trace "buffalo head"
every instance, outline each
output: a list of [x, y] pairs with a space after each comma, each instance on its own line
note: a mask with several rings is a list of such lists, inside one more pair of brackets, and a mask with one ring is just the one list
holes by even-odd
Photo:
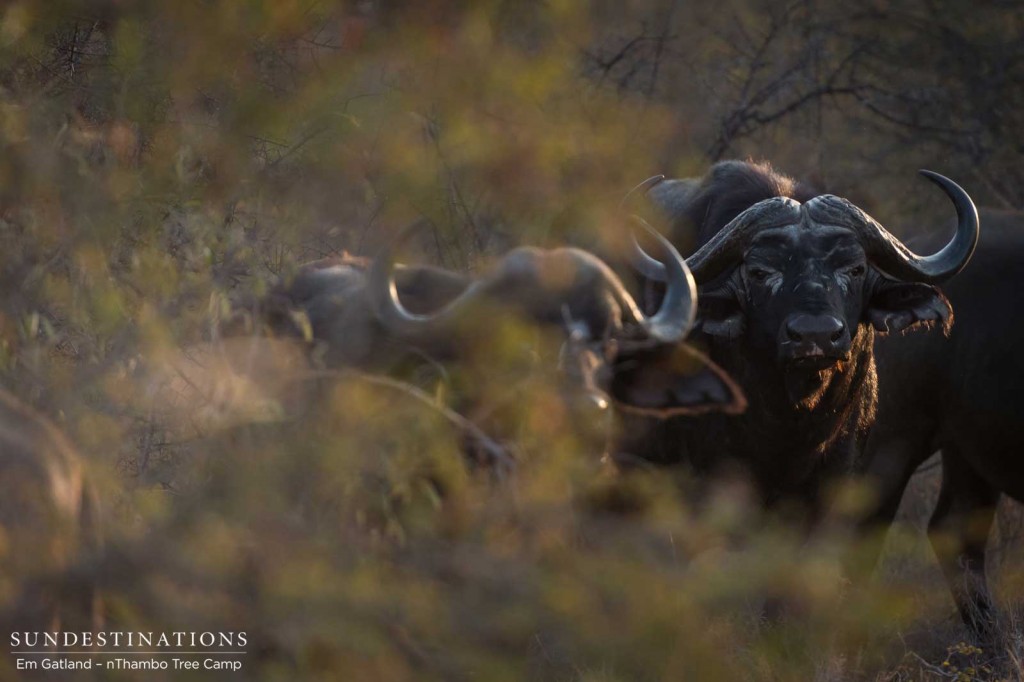
[[[786, 375], [791, 397], [801, 402], [828, 381], [832, 371], [847, 361], [863, 330], [871, 327], [880, 332], [898, 332], [922, 325], [949, 324], [953, 312], [943, 294], [935, 286], [959, 272], [970, 259], [979, 237], [979, 222], [973, 202], [960, 186], [935, 172], [920, 171], [928, 179], [938, 185], [952, 201], [958, 214], [958, 227], [952, 240], [934, 256], [917, 256], [873, 218], [845, 199], [826, 194], [801, 203], [789, 197], [771, 197], [748, 207], [708, 239], [686, 262], [701, 285], [700, 329], [715, 340], [743, 339], [748, 352], [759, 362], [772, 362]], [[664, 268], [637, 247], [636, 255], [647, 277], [664, 279]]]
[[385, 248], [371, 264], [367, 289], [371, 308], [389, 336], [419, 347], [435, 347], [440, 339], [450, 344], [465, 340], [467, 331], [486, 333], [495, 305], [515, 311], [528, 323], [557, 329], [564, 335], [558, 365], [568, 396], [602, 409], [610, 405], [627, 412], [662, 417], [715, 410], [738, 411], [745, 406], [740, 392], [724, 372], [702, 354], [682, 343], [694, 322], [696, 310], [696, 284], [684, 260], [664, 238], [651, 231], [665, 253], [661, 274], [667, 289], [658, 311], [645, 316], [615, 273], [598, 256], [576, 248], [539, 249], [525, 246], [507, 253], [490, 273], [469, 283], [458, 296], [439, 309], [426, 313], [412, 313], [403, 304], [395, 278], [393, 247]]

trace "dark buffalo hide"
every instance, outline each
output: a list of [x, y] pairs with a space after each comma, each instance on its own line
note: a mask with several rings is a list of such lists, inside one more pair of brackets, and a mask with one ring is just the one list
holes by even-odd
[[940, 496], [930, 524], [936, 550], [965, 622], [981, 633], [991, 625], [992, 611], [985, 576], [985, 547], [1000, 493], [1024, 502], [1024, 430], [1020, 427], [1024, 408], [1024, 361], [1021, 356], [1024, 322], [1018, 313], [1024, 284], [1024, 214], [984, 209], [980, 214], [986, 230], [970, 266], [943, 289], [957, 313], [950, 335], [932, 334], [879, 338], [875, 344], [880, 390], [877, 419], [869, 437], [866, 452], [871, 476], [880, 492], [880, 505], [871, 522], [886, 525], [892, 522], [907, 484], [916, 467], [938, 450], [942, 451], [943, 475]]
[[[936, 336], [950, 323], [952, 311], [942, 292], [933, 285], [955, 276], [971, 256], [978, 234], [976, 212], [967, 194], [948, 179], [925, 172], [953, 200], [960, 220], [956, 237], [941, 253], [923, 258], [912, 253], [876, 221], [848, 201], [830, 195], [812, 196], [809, 189], [764, 165], [733, 161], [716, 164], [705, 178], [656, 187], [648, 195], [665, 210], [676, 240], [681, 229], [696, 236], [696, 251], [686, 259], [699, 285], [700, 307], [694, 342], [708, 349], [710, 357], [734, 377], [749, 400], [749, 410], [739, 415], [712, 414], [695, 421], [671, 420], [661, 423], [633, 419], [624, 424], [616, 450], [620, 456], [669, 463], [685, 462], [700, 473], [726, 469], [745, 473], [766, 506], [787, 500], [817, 516], [828, 480], [856, 471], [867, 432], [874, 419], [878, 386], [873, 350], [875, 336], [937, 326]], [[658, 265], [638, 251], [639, 262], [650, 277], [658, 277]]]

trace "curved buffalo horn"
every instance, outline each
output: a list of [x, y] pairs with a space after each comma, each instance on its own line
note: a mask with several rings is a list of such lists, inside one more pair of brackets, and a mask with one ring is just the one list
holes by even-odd
[[384, 246], [373, 260], [369, 270], [367, 291], [372, 311], [380, 322], [390, 330], [402, 336], [418, 336], [438, 331], [445, 326], [466, 303], [479, 295], [482, 288], [481, 281], [476, 281], [469, 285], [462, 293], [438, 311], [428, 314], [419, 314], [408, 311], [400, 300], [394, 276], [395, 265], [394, 252], [411, 237], [414, 232], [423, 227], [423, 221], [418, 221], [412, 225], [404, 228], [392, 244]]
[[666, 291], [661, 306], [653, 316], [638, 321], [651, 337], [663, 343], [675, 343], [681, 341], [693, 326], [696, 314], [697, 288], [695, 279], [686, 262], [672, 244], [654, 228], [639, 216], [631, 215], [633, 222], [643, 228], [656, 240], [667, 257], [665, 264], [655, 261], [662, 269], [661, 281], [667, 281]]
[[665, 180], [665, 176], [661, 174], [649, 177], [635, 186], [626, 193], [618, 205], [621, 212], [631, 197], [638, 192], [642, 192], [645, 195], [656, 186]]
[[[684, 260], [669, 242], [641, 219], [635, 219], [652, 234], [667, 255], [666, 268], [668, 282], [665, 297], [658, 311], [650, 317], [645, 317], [614, 272], [592, 254], [583, 252], [595, 265], [619, 300], [624, 315], [644, 330], [647, 336], [661, 343], [675, 343], [683, 339], [693, 325], [696, 312], [696, 283]], [[438, 311], [430, 314], [418, 314], [408, 311], [401, 303], [394, 278], [394, 249], [408, 238], [418, 225], [404, 229], [393, 246], [383, 248], [369, 269], [367, 290], [372, 311], [385, 327], [401, 336], [414, 337], [439, 332], [448, 327], [457, 317], [465, 305], [501, 282], [492, 277], [475, 280], [461, 294]]]
[[[657, 241], [667, 258], [666, 264], [649, 257], [640, 247], [634, 233], [631, 237], [634, 244], [632, 266], [649, 279], [667, 283], [666, 292], [658, 311], [651, 317], [645, 319], [624, 286], [619, 285], [622, 294], [629, 299], [628, 308], [638, 315], [637, 323], [641, 325], [650, 337], [662, 343], [677, 343], [685, 337], [695, 322], [697, 293], [695, 279], [686, 262], [670, 242], [639, 215], [629, 214], [629, 220], [645, 230]], [[645, 194], [665, 180], [663, 173], [647, 178], [627, 192], [619, 204], [619, 213], [623, 212], [628, 200], [638, 192]]]
[[[764, 228], [796, 223], [800, 220], [799, 202], [787, 197], [774, 197], [761, 201], [746, 209], [720, 230], [695, 253], [685, 260], [695, 279], [702, 282], [712, 279], [742, 258], [744, 248], [754, 232]], [[632, 243], [632, 260], [636, 268], [648, 278], [658, 281], [665, 281], [665, 269], [662, 263], [645, 252], [634, 237]]]
[[798, 223], [800, 219], [800, 203], [788, 197], [773, 197], [761, 201], [746, 209], [720, 230], [696, 252], [685, 260], [698, 281], [707, 281], [713, 279], [740, 260], [753, 234], [763, 229]]
[[[650, 256], [640, 245], [634, 231], [631, 235], [631, 246], [630, 263], [641, 275], [650, 280], [660, 282], [665, 282], [667, 277], [665, 265], [658, 260]], [[648, 229], [654, 229], [647, 225]], [[634, 215], [633, 218], [639, 218]]]
[[958, 218], [957, 230], [953, 238], [938, 253], [923, 257], [914, 253], [872, 217], [846, 200], [829, 196], [817, 198], [807, 203], [815, 205], [809, 208], [815, 213], [824, 213], [831, 223], [850, 227], [857, 233], [871, 262], [888, 275], [897, 279], [934, 284], [940, 283], [959, 273], [970, 259], [976, 247], [980, 234], [980, 226], [976, 207], [967, 192], [949, 178], [929, 170], [919, 170], [923, 176], [941, 188], [954, 204]]
[[[632, 247], [630, 257], [631, 266], [646, 278], [654, 281], [665, 282], [667, 276], [664, 264], [648, 255], [637, 242], [635, 231], [631, 235]], [[663, 173], [648, 178], [632, 188], [624, 196], [619, 204], [619, 211], [624, 212], [625, 207], [630, 198], [638, 192], [642, 192], [646, 196], [648, 192], [665, 180]], [[642, 223], [644, 228], [660, 237], [648, 223], [635, 214], [631, 214], [630, 219], [636, 223]]]
[[[958, 227], [953, 239], [933, 256], [921, 257], [911, 251], [879, 223], [849, 201], [832, 195], [817, 197], [807, 202], [808, 214], [818, 222], [848, 227], [858, 235], [871, 262], [887, 274], [898, 279], [928, 283], [940, 283], [957, 274], [968, 262], [977, 244], [980, 233], [977, 211], [969, 195], [952, 180], [928, 170], [920, 170], [921, 174], [940, 187], [953, 202], [958, 216]], [[747, 209], [719, 231], [715, 236], [686, 261], [698, 282], [712, 279], [742, 257], [742, 251], [752, 232], [756, 230], [796, 223], [800, 220], [799, 203], [789, 198], [777, 197], [761, 201]], [[646, 254], [634, 238], [633, 247], [633, 261], [640, 271], [649, 278], [664, 281], [660, 262]]]

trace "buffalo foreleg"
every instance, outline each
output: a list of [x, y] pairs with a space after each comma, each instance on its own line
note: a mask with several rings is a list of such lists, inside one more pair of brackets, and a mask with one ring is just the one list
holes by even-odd
[[943, 481], [938, 501], [929, 524], [930, 539], [950, 587], [964, 623], [977, 635], [986, 636], [991, 632], [994, 613], [985, 573], [985, 549], [988, 536], [994, 520], [999, 493], [970, 467], [954, 447], [946, 447], [943, 451]]

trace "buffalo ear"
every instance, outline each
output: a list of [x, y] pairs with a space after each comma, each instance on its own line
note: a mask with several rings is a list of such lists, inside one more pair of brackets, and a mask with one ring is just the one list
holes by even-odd
[[896, 333], [924, 326], [929, 327], [938, 323], [947, 334], [952, 324], [953, 314], [950, 302], [937, 287], [915, 282], [901, 282], [883, 279], [878, 284], [869, 301], [866, 313], [868, 320], [876, 330], [882, 333]]
[[721, 292], [701, 293], [699, 299], [699, 308], [697, 323], [699, 330], [708, 335], [723, 340], [734, 340], [742, 336], [745, 327], [743, 309], [736, 297], [730, 290]]
[[695, 415], [713, 412], [738, 413], [746, 409], [746, 400], [742, 392], [727, 373], [702, 353], [685, 344], [676, 344], [629, 353], [617, 359], [610, 387], [610, 393], [616, 407], [626, 413], [663, 419], [681, 415]]

